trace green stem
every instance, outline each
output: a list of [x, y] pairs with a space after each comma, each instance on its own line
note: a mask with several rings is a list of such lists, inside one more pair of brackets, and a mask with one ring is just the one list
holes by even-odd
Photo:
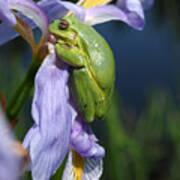
[[10, 122], [15, 119], [16, 119], [17, 116], [25, 101], [29, 95], [31, 91], [34, 84], [34, 78], [37, 71], [40, 65], [40, 63], [37, 59], [33, 59], [28, 71], [24, 79], [18, 88], [15, 92], [12, 98], [8, 104], [6, 109], [6, 113], [7, 117], [8, 118]]

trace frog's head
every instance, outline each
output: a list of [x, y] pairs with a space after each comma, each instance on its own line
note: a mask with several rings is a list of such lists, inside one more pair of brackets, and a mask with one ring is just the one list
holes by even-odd
[[65, 17], [65, 18], [58, 20], [56, 20], [49, 25], [49, 32], [54, 35], [58, 44], [69, 47], [70, 48], [77, 45], [77, 33], [73, 27], [76, 25], [76, 19], [72, 17]]

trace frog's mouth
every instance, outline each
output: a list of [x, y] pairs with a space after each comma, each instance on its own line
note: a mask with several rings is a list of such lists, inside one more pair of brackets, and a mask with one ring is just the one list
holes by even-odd
[[66, 49], [71, 49], [79, 46], [77, 44], [75, 41], [73, 41], [63, 39], [59, 39], [57, 42], [60, 46]]
[[67, 38], [67, 37], [55, 34], [52, 35], [54, 35], [56, 39], [56, 43], [57, 43], [62, 47], [67, 49], [76, 48], [74, 47], [78, 48], [79, 47], [77, 41], [77, 36], [74, 32], [72, 36], [71, 34], [71, 38]]

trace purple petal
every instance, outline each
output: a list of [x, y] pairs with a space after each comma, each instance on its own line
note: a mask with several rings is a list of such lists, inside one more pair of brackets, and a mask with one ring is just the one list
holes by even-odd
[[49, 45], [51, 52], [45, 59], [38, 72], [35, 79], [35, 93], [32, 106], [32, 115], [35, 122], [34, 126], [30, 129], [24, 141], [24, 146], [29, 152], [31, 161], [31, 165], [32, 175], [34, 180], [40, 180], [38, 179], [48, 180], [51, 176], [61, 164], [69, 148], [70, 138], [70, 132], [72, 124], [72, 120], [74, 111], [73, 110], [69, 103], [69, 94], [67, 90], [67, 86], [69, 75], [66, 67], [58, 62], [53, 45]]
[[73, 12], [77, 18], [81, 21], [84, 21], [85, 17], [86, 9], [82, 7], [79, 5], [68, 2], [62, 2], [62, 3], [68, 10]]
[[[26, 22], [30, 24], [32, 28], [38, 27], [37, 26], [37, 25], [40, 27], [44, 35], [46, 36], [48, 32], [48, 20], [45, 14], [44, 13], [33, 1], [29, 0], [7, 0], [9, 8], [11, 8], [19, 11], [25, 15], [26, 16], [22, 16], [22, 15], [18, 13]], [[19, 36], [19, 34], [13, 30], [7, 25], [8, 21], [4, 21], [2, 18], [3, 22], [4, 23], [0, 24], [0, 45], [1, 45], [13, 39], [18, 36]], [[4, 14], [2, 10], [1, 12], [1, 7], [0, 9], [0, 20], [2, 17], [2, 13]], [[7, 13], [9, 10], [10, 9], [7, 9]], [[33, 21], [36, 23], [35, 25], [33, 22]], [[28, 18], [24, 17], [27, 16]], [[5, 8], [6, 10], [6, 5]], [[14, 23], [13, 25], [15, 25]], [[29, 18], [31, 19], [28, 19]]]
[[8, 126], [7, 126], [5, 122], [5, 118], [0, 108], [0, 179], [5, 180], [18, 180], [19, 178], [21, 166], [21, 159], [14, 154], [13, 149], [14, 148], [12, 142], [14, 139], [13, 135], [12, 135], [10, 130]]
[[118, 20], [127, 21], [127, 18], [123, 11], [122, 11], [117, 7], [113, 5], [102, 5], [104, 6], [100, 6], [87, 9], [86, 13], [85, 22], [86, 23], [90, 25], [94, 25], [100, 23], [106, 22], [112, 20]]
[[86, 159], [85, 160], [85, 167], [84, 165], [82, 180], [87, 180], [91, 179], [95, 180], [99, 180], [102, 174], [103, 170], [103, 163], [101, 158], [97, 159], [92, 159], [88, 158]]
[[79, 153], [82, 157], [93, 158], [100, 158], [104, 157], [105, 153], [104, 148], [100, 146], [100, 145], [96, 143], [97, 139], [96, 138], [92, 132], [88, 124], [82, 120], [80, 116], [78, 116], [73, 124], [71, 136], [71, 144], [74, 150]]
[[[47, 17], [49, 18], [50, 22], [56, 19], [64, 17], [64, 15], [70, 10], [72, 11], [77, 15], [75, 16], [81, 20], [84, 20], [85, 14], [85, 9], [80, 6], [78, 6], [75, 4], [67, 2], [62, 2], [58, 0], [43, 0], [37, 3], [39, 7], [43, 10]], [[13, 39], [18, 36], [20, 35], [14, 31], [8, 26], [3, 23], [1, 24], [0, 25], [0, 35], [3, 34], [3, 36], [0, 36], [0, 45], [1, 45]], [[30, 20], [26, 18], [25, 17], [25, 21], [31, 25], [32, 29], [36, 28], [37, 26]]]
[[[82, 178], [80, 179], [85, 180], [99, 180], [102, 174], [103, 168], [102, 163], [102, 159], [90, 159], [86, 158], [85, 160], [84, 158], [84, 167], [82, 167], [83, 169]], [[73, 162], [73, 153], [71, 152], [70, 151], [63, 174], [63, 176], [62, 180], [74, 180], [76, 176], [75, 168], [74, 168], [75, 166]]]
[[10, 26], [14, 26], [16, 23], [16, 19], [12, 12], [10, 11], [8, 7], [8, 3], [7, 0], [1, 0], [0, 3], [0, 20]]
[[29, 18], [33, 20], [42, 31], [46, 36], [48, 32], [48, 20], [46, 16], [42, 10], [38, 7], [34, 1], [30, 0], [7, 0], [8, 2], [8, 6], [10, 9], [14, 9], [20, 12]]
[[144, 14], [142, 5], [140, 1], [138, 0], [125, 0], [123, 1], [118, 1], [116, 6], [112, 5], [109, 5], [94, 7], [87, 10], [85, 21], [88, 24], [93, 25], [99, 23], [101, 23], [112, 20], [119, 20], [124, 22], [136, 29], [141, 30], [143, 29], [144, 25]]
[[38, 4], [44, 11], [50, 20], [51, 21], [55, 20], [56, 19], [64, 17], [65, 15], [68, 11], [72, 11], [78, 19], [83, 20], [84, 20], [85, 14], [85, 9], [82, 7], [76, 4], [68, 2], [57, 0], [50, 0], [52, 1], [47, 0], [43, 0], [38, 3]]
[[45, 13], [51, 22], [52, 21], [56, 19], [61, 18], [67, 13], [68, 9], [66, 8], [62, 5], [61, 1], [57, 0], [43, 0], [39, 2], [38, 3], [38, 4]]

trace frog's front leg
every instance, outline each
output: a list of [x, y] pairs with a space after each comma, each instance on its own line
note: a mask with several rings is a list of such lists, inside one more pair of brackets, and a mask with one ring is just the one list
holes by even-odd
[[56, 51], [58, 56], [63, 58], [61, 59], [66, 63], [74, 67], [79, 67], [77, 68], [84, 67], [84, 62], [85, 56], [78, 48], [74, 47], [75, 48], [71, 47], [69, 50], [67, 47], [63, 47], [63, 45], [57, 44], [56, 45]]

